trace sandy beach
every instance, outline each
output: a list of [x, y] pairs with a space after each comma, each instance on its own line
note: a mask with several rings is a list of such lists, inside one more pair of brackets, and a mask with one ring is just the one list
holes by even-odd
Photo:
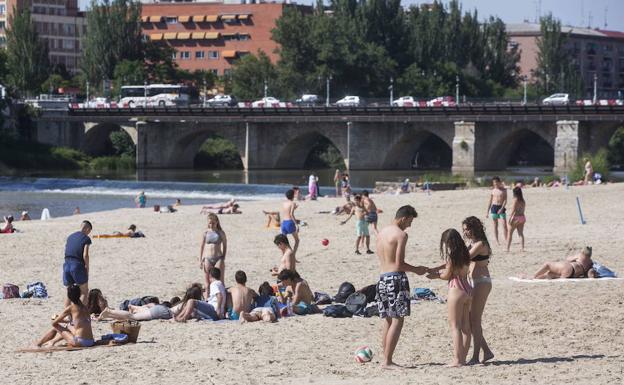
[[[15, 222], [20, 233], [0, 236], [0, 283], [15, 283], [23, 290], [28, 282], [43, 281], [51, 297], [46, 300], [0, 300], [1, 349], [0, 372], [3, 384], [152, 384], [277, 384], [308, 383], [331, 384], [527, 384], [624, 384], [624, 281], [597, 281], [532, 284], [511, 281], [507, 277], [533, 273], [544, 261], [561, 259], [587, 245], [593, 246], [594, 258], [624, 276], [624, 184], [566, 188], [527, 188], [524, 193], [527, 203], [526, 252], [515, 241], [509, 254], [494, 242], [491, 220], [485, 222], [493, 251], [490, 266], [494, 286], [484, 314], [484, 333], [496, 356], [491, 364], [452, 369], [444, 367], [451, 359], [451, 337], [448, 329], [446, 305], [430, 302], [412, 305], [412, 314], [406, 320], [394, 360], [410, 368], [393, 372], [380, 370], [380, 322], [378, 318], [331, 319], [318, 315], [283, 319], [275, 324], [226, 322], [192, 322], [177, 324], [165, 321], [143, 322], [138, 344], [47, 354], [15, 353], [17, 349], [29, 347], [50, 327], [50, 317], [62, 311], [65, 292], [61, 279], [65, 238], [86, 219], [93, 222], [94, 234], [123, 230], [133, 223], [148, 236], [142, 239], [94, 239], [91, 249], [90, 288], [100, 288], [113, 306], [125, 299], [151, 294], [166, 299], [181, 294], [189, 283], [204, 281], [198, 264], [199, 245], [207, 221], [199, 206], [182, 206], [176, 214], [158, 214], [149, 209], [123, 209], [45, 221]], [[331, 210], [343, 200], [325, 197], [318, 201], [301, 203], [296, 215], [309, 224], [302, 228], [298, 270], [314, 290], [335, 294], [341, 282], [350, 281], [358, 288], [375, 283], [379, 274], [376, 255], [354, 255], [354, 220], [341, 227], [336, 216], [316, 212]], [[432, 266], [441, 263], [438, 251], [440, 233], [451, 226], [460, 230], [462, 218], [473, 214], [485, 220], [488, 192], [487, 188], [394, 196], [372, 196], [382, 210], [380, 225], [388, 224], [399, 206], [411, 203], [420, 214], [408, 231], [407, 260], [410, 264]], [[253, 289], [271, 277], [268, 269], [279, 262], [279, 251], [271, 241], [277, 231], [266, 229], [262, 209], [278, 209], [279, 201], [243, 202], [241, 215], [220, 215], [222, 225], [227, 234], [226, 286], [234, 285], [234, 272], [240, 268], [246, 272]], [[446, 282], [410, 274], [411, 287], [428, 287], [446, 297]], [[358, 365], [353, 358], [353, 350], [360, 346], [369, 345], [375, 354], [372, 363]], [[111, 332], [110, 322], [93, 323], [95, 337]], [[575, 200], [578, 195], [588, 224], [580, 225]], [[328, 248], [321, 245], [323, 237], [330, 241]]]

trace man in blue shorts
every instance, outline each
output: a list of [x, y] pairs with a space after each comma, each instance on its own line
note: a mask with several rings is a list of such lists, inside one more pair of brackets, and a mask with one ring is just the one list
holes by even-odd
[[293, 189], [289, 189], [285, 194], [287, 200], [283, 204], [280, 212], [281, 220], [281, 224], [280, 229], [282, 234], [285, 235], [292, 234], [293, 238], [294, 238], [293, 253], [296, 254], [298, 247], [299, 243], [298, 228], [294, 212], [298, 205], [294, 201], [295, 196], [295, 192]]
[[[74, 284], [79, 285], [81, 292], [81, 302], [86, 303], [88, 288], [89, 254], [89, 246], [92, 242], [88, 235], [92, 230], [92, 224], [88, 221], [83, 221], [81, 225], [81, 230], [70, 235], [67, 239], [65, 249], [65, 261], [63, 267], [63, 282], [64, 286], [68, 287]], [[65, 306], [69, 306], [69, 298], [65, 298]]]

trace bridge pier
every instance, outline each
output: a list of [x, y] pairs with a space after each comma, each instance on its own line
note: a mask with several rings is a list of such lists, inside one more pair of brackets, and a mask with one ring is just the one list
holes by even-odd
[[569, 172], [573, 170], [577, 164], [579, 153], [579, 121], [556, 121], [557, 129], [554, 150], [554, 165], [553, 172], [561, 174]]
[[475, 122], [458, 121], [454, 123], [455, 132], [452, 144], [452, 173], [461, 175], [470, 176], [474, 175], [475, 169], [475, 130], [476, 126]]

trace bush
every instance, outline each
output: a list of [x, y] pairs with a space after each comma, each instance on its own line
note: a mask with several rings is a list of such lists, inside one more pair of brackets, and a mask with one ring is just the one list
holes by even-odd
[[592, 164], [594, 172], [602, 173], [603, 180], [606, 180], [608, 177], [610, 166], [607, 149], [601, 148], [597, 153], [592, 156], [591, 154], [584, 154], [577, 162], [576, 166], [570, 175], [570, 182], [578, 181], [583, 179], [585, 174], [585, 159], [589, 159]]
[[134, 143], [130, 137], [125, 131], [121, 130], [122, 131], [114, 131], [110, 133], [109, 137], [116, 155], [125, 155], [130, 157], [134, 157], [136, 153], [136, 147]]
[[208, 139], [201, 147], [194, 160], [194, 165], [196, 168], [211, 169], [242, 169], [243, 167], [242, 161], [235, 145], [231, 142], [225, 139], [218, 137], [214, 137]]
[[96, 170], [106, 170], [110, 171], [121, 170], [131, 170], [135, 168], [136, 164], [135, 158], [127, 155], [123, 155], [119, 157], [113, 156], [103, 157], [99, 157], [92, 159], [89, 165], [91, 169]]
[[608, 159], [612, 165], [624, 166], [624, 127], [620, 127], [611, 138], [608, 145]]

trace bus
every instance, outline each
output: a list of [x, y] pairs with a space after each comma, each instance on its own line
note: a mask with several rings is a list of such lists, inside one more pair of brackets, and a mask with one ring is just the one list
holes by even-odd
[[191, 102], [193, 92], [191, 87], [180, 85], [158, 84], [152, 84], [145, 86], [141, 85], [133, 86], [121, 86], [119, 105], [121, 108], [148, 107], [161, 107], [184, 106], [188, 106]]

